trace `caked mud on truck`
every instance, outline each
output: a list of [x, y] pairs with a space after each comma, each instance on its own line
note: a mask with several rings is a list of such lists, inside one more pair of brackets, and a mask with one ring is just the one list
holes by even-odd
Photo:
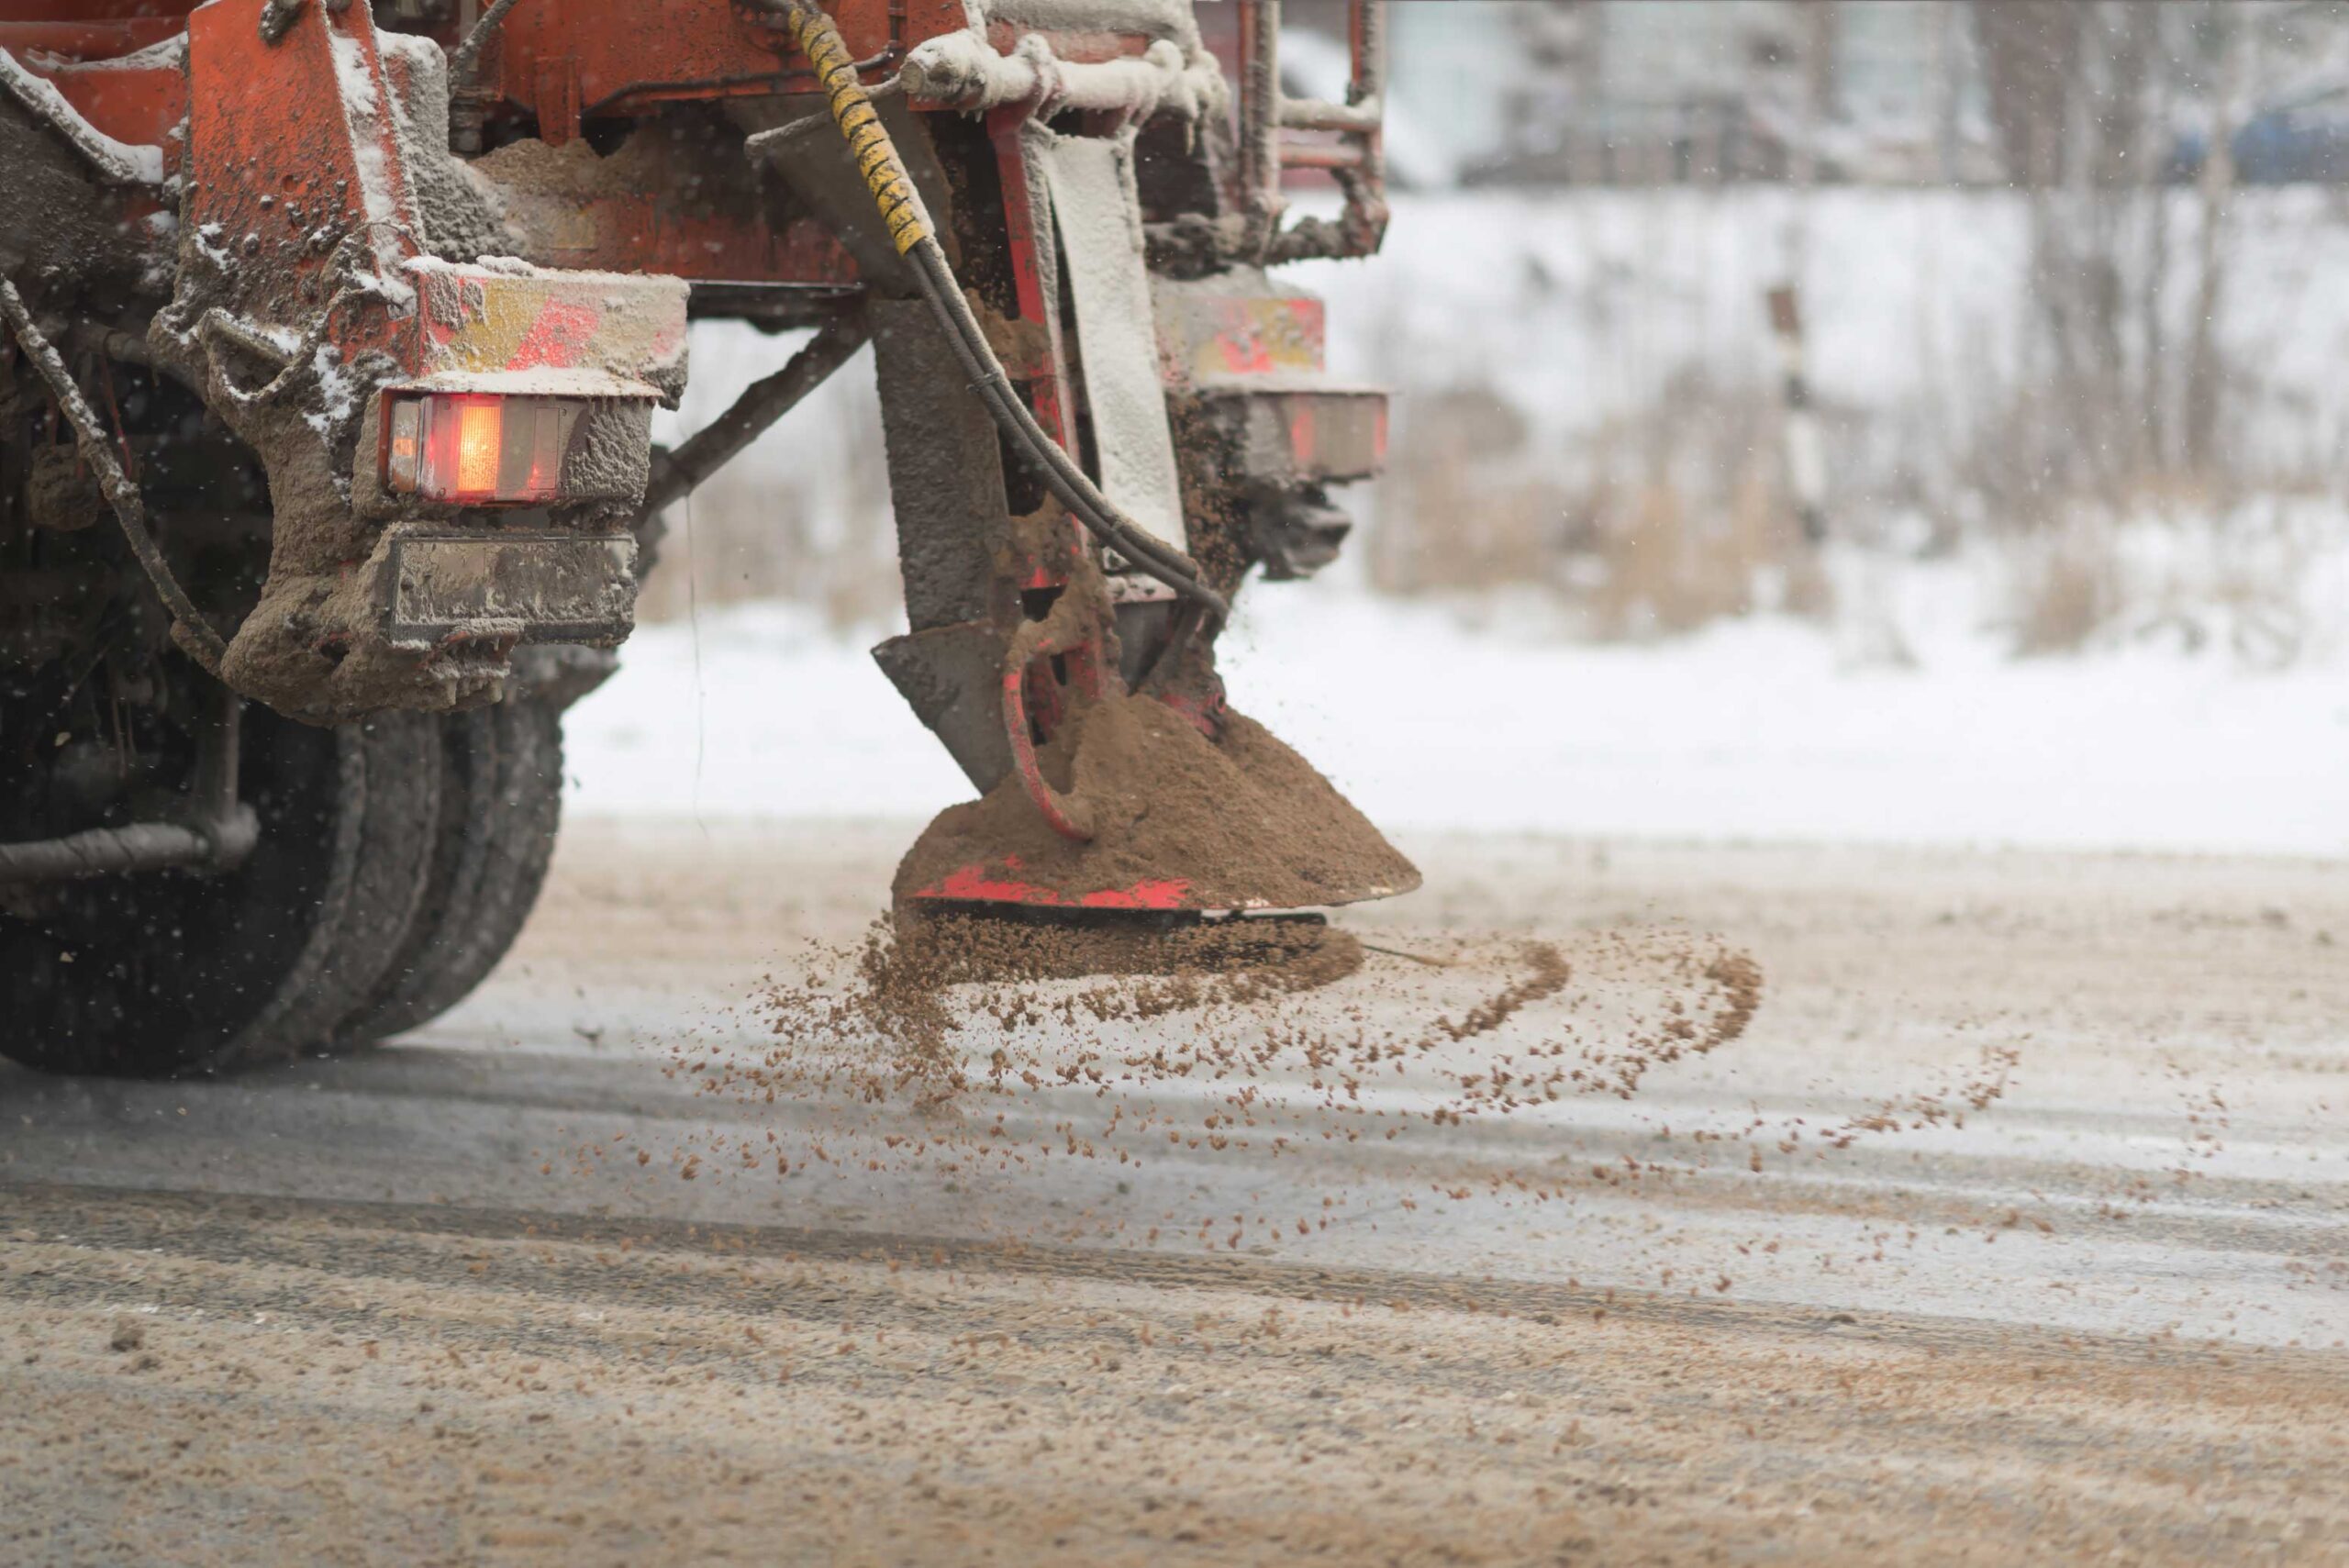
[[[1368, 255], [1382, 234], [1377, 6], [1350, 6], [1353, 77], [1341, 103], [1282, 94], [1278, 5], [1130, 0], [677, 0], [645, 6], [493, 0], [0, 0], [0, 1053], [49, 1070], [142, 1074], [210, 1071], [382, 1040], [447, 1009], [485, 975], [517, 934], [545, 873], [559, 815], [562, 710], [610, 673], [672, 506], [868, 341], [874, 350], [909, 628], [874, 654], [982, 797], [933, 823], [898, 876], [900, 907], [1124, 914], [1164, 924], [1228, 911], [1333, 904], [1406, 890], [1417, 873], [1295, 754], [1227, 708], [1213, 647], [1243, 576], [1302, 577], [1330, 558], [1346, 528], [1327, 487], [1372, 473], [1385, 446], [1385, 399], [1324, 373], [1320, 306], [1269, 277], [1282, 261]], [[673, 451], [651, 443], [651, 416], [683, 390], [690, 321], [713, 317], [811, 337]], [[1311, 219], [1284, 211], [1284, 170], [1325, 170], [1340, 199]], [[789, 691], [724, 723], [799, 725]]]

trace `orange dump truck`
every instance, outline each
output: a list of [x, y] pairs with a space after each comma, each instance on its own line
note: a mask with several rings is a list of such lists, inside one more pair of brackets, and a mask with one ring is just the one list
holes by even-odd
[[[1368, 255], [1382, 233], [1380, 10], [1349, 7], [1354, 79], [1341, 103], [1283, 95], [1279, 6], [1151, 0], [0, 0], [0, 1053], [53, 1071], [161, 1074], [218, 1070], [386, 1038], [449, 1007], [484, 977], [517, 935], [546, 870], [559, 813], [562, 709], [611, 672], [671, 506], [868, 342], [874, 353], [908, 624], [874, 655], [978, 795], [926, 832], [894, 889], [901, 907], [1168, 922], [1377, 897], [1417, 875], [1310, 768], [1227, 706], [1214, 642], [1243, 577], [1301, 577], [1331, 557], [1346, 528], [1328, 488], [1372, 474], [1385, 448], [1385, 397], [1325, 372], [1320, 304], [1271, 278], [1283, 261]], [[810, 337], [674, 450], [655, 448], [650, 421], [685, 384], [691, 322], [715, 317]], [[1322, 170], [1343, 199], [1311, 219], [1284, 209], [1283, 172]], [[729, 723], [796, 723], [782, 690]]]

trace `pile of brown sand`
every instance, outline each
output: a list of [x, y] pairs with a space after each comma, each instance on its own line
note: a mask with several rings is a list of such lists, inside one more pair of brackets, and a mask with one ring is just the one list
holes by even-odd
[[1075, 795], [1092, 813], [1095, 838], [1083, 845], [1062, 837], [1046, 823], [1015, 774], [979, 800], [950, 808], [931, 824], [902, 862], [892, 888], [898, 904], [966, 868], [1052, 890], [1066, 899], [1154, 879], [1186, 882], [1192, 902], [1212, 908], [1321, 906], [1405, 892], [1419, 886], [1419, 873], [1316, 769], [1252, 720], [1230, 713], [1219, 745], [1163, 702], [1124, 695], [1087, 704], [1039, 754], [1047, 779]]

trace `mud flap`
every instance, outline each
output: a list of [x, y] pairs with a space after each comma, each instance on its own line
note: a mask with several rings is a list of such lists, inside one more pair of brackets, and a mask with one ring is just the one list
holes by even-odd
[[923, 724], [936, 734], [982, 795], [1010, 772], [1012, 761], [1004, 726], [1000, 696], [1005, 640], [990, 624], [971, 623], [933, 628], [888, 639], [873, 649], [874, 658]]
[[1133, 520], [1177, 550], [1189, 548], [1144, 255], [1141, 215], [1133, 181], [1131, 139], [1056, 137], [1047, 144], [1043, 158], [1074, 308], [1074, 325], [1101, 488]]

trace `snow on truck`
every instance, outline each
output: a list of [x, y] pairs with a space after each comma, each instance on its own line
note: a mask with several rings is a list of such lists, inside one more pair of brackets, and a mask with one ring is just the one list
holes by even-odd
[[[562, 710], [610, 673], [671, 506], [869, 341], [875, 361], [909, 628], [874, 651], [881, 667], [970, 778], [978, 798], [941, 814], [897, 873], [898, 908], [1171, 922], [1375, 897], [1414, 886], [1417, 873], [1308, 765], [1226, 705], [1214, 644], [1242, 576], [1302, 577], [1330, 558], [1346, 528], [1327, 491], [1380, 466], [1386, 401], [1324, 371], [1320, 305], [1267, 274], [1283, 261], [1368, 255], [1382, 237], [1379, 6], [1348, 6], [1353, 77], [1341, 103], [1283, 95], [1278, 4], [1119, 0], [0, 0], [0, 1053], [47, 1070], [136, 1074], [214, 1071], [378, 1040], [446, 1010], [485, 975], [517, 934], [546, 872], [559, 813]], [[651, 442], [651, 417], [685, 385], [689, 322], [718, 317], [814, 336], [674, 450]], [[1284, 170], [1325, 170], [1343, 202], [1311, 218], [1284, 209]], [[789, 690], [736, 723], [799, 724]]]

